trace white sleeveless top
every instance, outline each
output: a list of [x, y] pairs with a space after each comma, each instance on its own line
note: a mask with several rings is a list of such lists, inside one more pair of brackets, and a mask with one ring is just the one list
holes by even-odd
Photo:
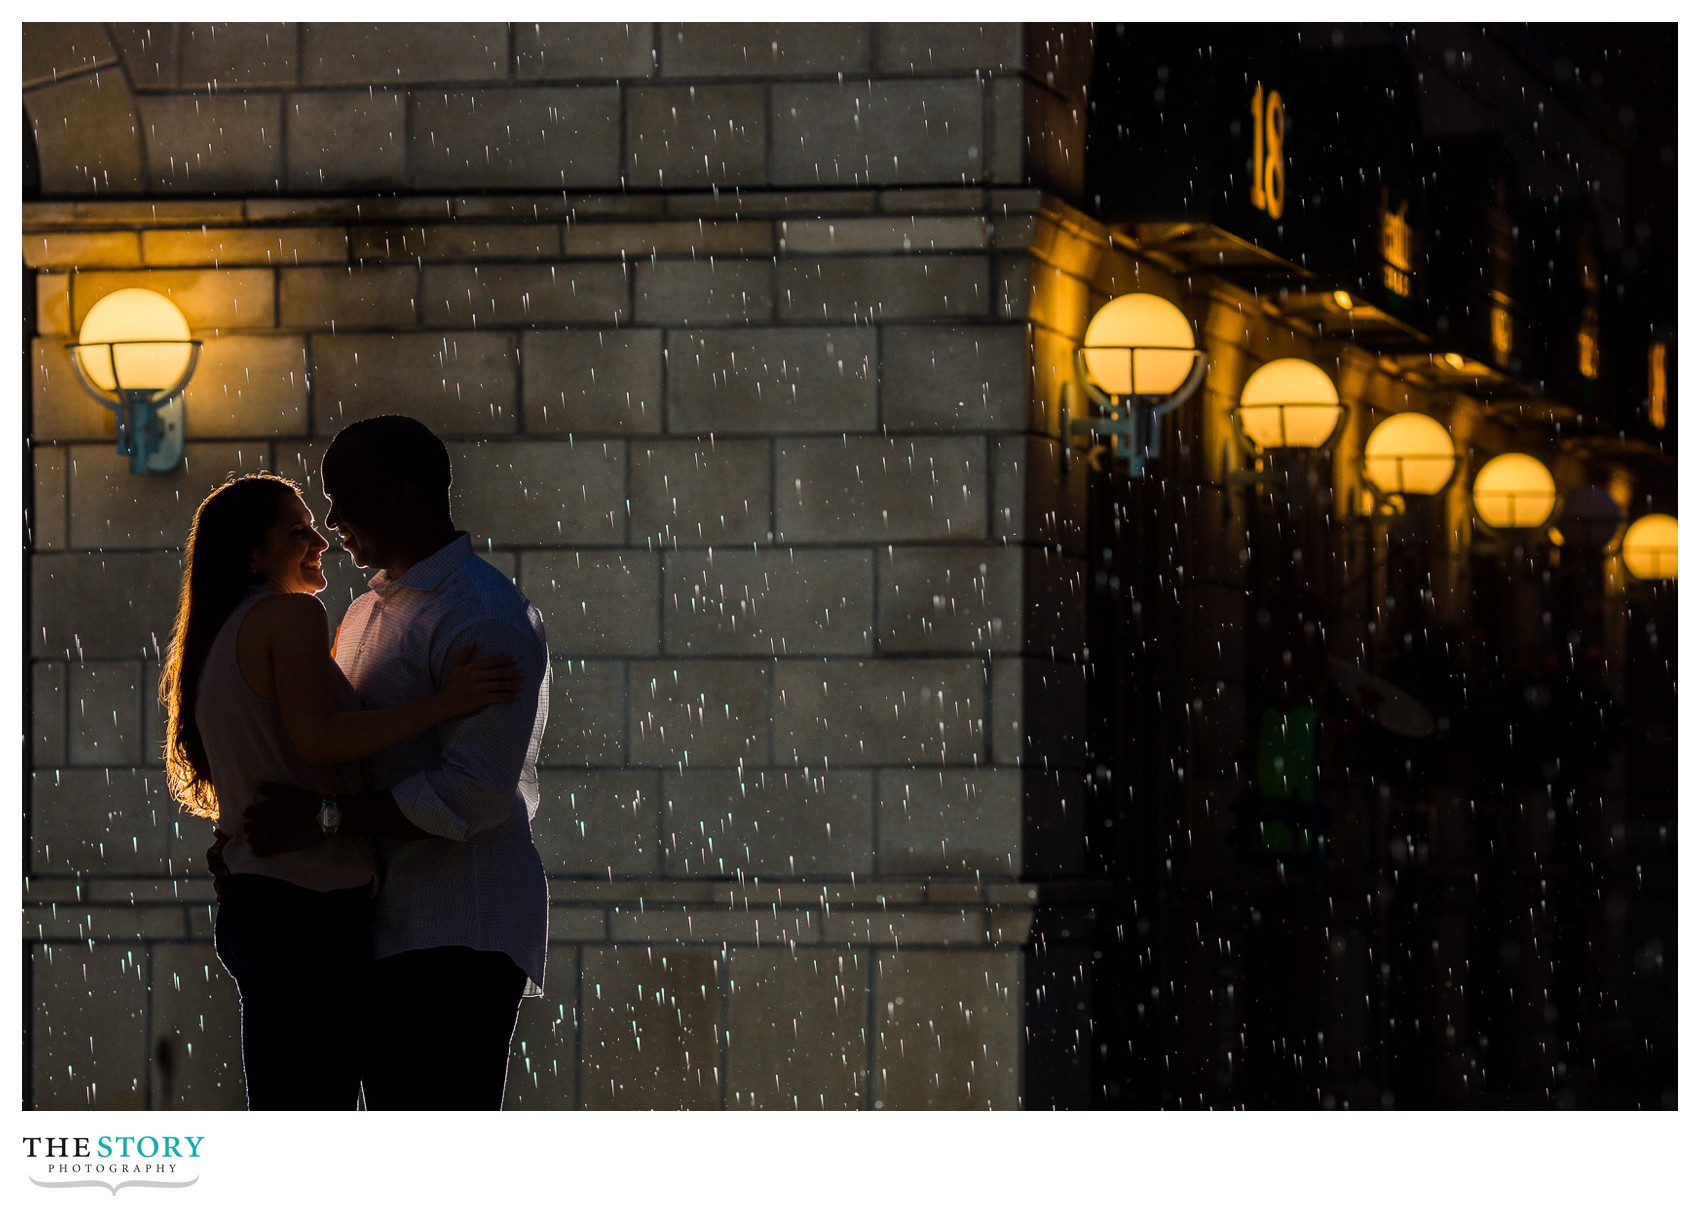
[[[346, 836], [329, 837], [308, 848], [263, 858], [252, 853], [243, 828], [242, 813], [258, 798], [257, 786], [266, 782], [298, 785], [321, 795], [345, 794], [365, 789], [364, 762], [317, 765], [307, 762], [289, 739], [277, 701], [258, 696], [243, 679], [237, 663], [237, 636], [252, 607], [274, 590], [256, 587], [233, 612], [214, 640], [198, 683], [195, 719], [202, 738], [219, 807], [218, 828], [229, 837], [222, 856], [232, 874], [261, 874], [319, 891], [360, 887], [375, 881], [374, 849], [369, 839]], [[359, 710], [360, 702], [343, 674], [332, 665], [338, 709]]]

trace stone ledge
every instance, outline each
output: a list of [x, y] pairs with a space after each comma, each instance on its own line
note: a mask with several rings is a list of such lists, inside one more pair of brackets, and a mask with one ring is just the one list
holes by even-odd
[[[1024, 945], [1030, 938], [1033, 910], [903, 911], [875, 914], [837, 910], [787, 910], [769, 906], [746, 912], [703, 907], [692, 909], [654, 909], [631, 913], [565, 910], [557, 903], [550, 910], [549, 941], [553, 947], [622, 944], [835, 948], [846, 945], [891, 948], [922, 946], [1000, 948]], [[114, 908], [51, 920], [43, 909], [26, 913], [21, 941], [26, 944], [105, 945], [205, 942], [213, 939], [212, 919], [185, 921], [183, 909], [167, 906], [131, 909]]]
[[992, 192], [978, 186], [958, 187], [897, 187], [874, 191], [879, 211], [885, 214], [985, 214], [991, 212]]
[[174, 267], [199, 265], [285, 267], [309, 265], [343, 265], [349, 262], [348, 240], [344, 234], [319, 227], [282, 226], [254, 227], [215, 227], [203, 225], [190, 229], [144, 230], [141, 234], [143, 262], [150, 267]]
[[772, 257], [775, 245], [772, 225], [766, 222], [699, 218], [693, 221], [679, 218], [663, 221], [629, 222], [618, 216], [598, 216], [591, 220], [575, 219], [566, 223], [563, 230], [563, 255], [569, 259], [613, 259], [631, 261], [668, 256], [701, 259], [712, 257]]
[[[1065, 884], [966, 880], [929, 877], [906, 881], [713, 879], [585, 879], [553, 877], [549, 881], [552, 916], [551, 933], [556, 934], [554, 914], [575, 914], [570, 930], [595, 933], [590, 919], [611, 911], [628, 914], [658, 907], [702, 906], [705, 912], [748, 913], [776, 909], [782, 912], [832, 912], [851, 907], [901, 913], [908, 909], [938, 911], [938, 906], [1015, 907], [1062, 901], [1092, 902], [1109, 898], [1108, 886], [1088, 881]], [[27, 917], [55, 905], [60, 918], [127, 910], [167, 908], [174, 913], [210, 910], [214, 903], [211, 878], [203, 875], [171, 879], [81, 877], [57, 875], [26, 875], [21, 899]]]
[[162, 199], [155, 201], [123, 200], [113, 201], [41, 202], [25, 203], [22, 208], [22, 227], [26, 232], [37, 226], [95, 227], [106, 226], [186, 226], [239, 224], [245, 219], [245, 204], [237, 201]]
[[453, 217], [523, 222], [607, 220], [614, 221], [651, 220], [665, 214], [665, 197], [659, 194], [626, 193], [618, 194], [557, 194], [530, 194], [456, 197], [450, 200]]
[[798, 218], [816, 219], [873, 215], [981, 215], [1007, 222], [1012, 217], [1046, 212], [1073, 217], [1080, 212], [1039, 190], [1011, 188], [898, 186], [884, 189], [750, 187], [655, 191], [550, 193], [520, 191], [474, 196], [446, 193], [257, 198], [234, 201], [187, 199], [25, 202], [21, 207], [22, 232], [119, 229], [152, 229], [317, 224], [377, 225], [445, 223], [473, 219], [499, 225], [623, 222], [661, 217], [741, 219]]
[[[808, 947], [844, 945], [900, 948], [918, 946], [1003, 948], [1027, 943], [1035, 917], [1035, 909], [986, 907], [976, 900], [964, 906], [904, 905], [877, 910], [821, 904], [748, 903], [736, 906], [712, 905], [636, 907], [618, 904], [594, 907], [556, 900], [550, 905], [549, 938], [551, 944], [639, 944]], [[184, 904], [83, 904], [71, 906], [37, 905], [24, 909], [21, 939], [26, 943], [111, 944], [210, 940], [214, 935], [211, 905]]]
[[797, 218], [780, 223], [780, 251], [792, 255], [873, 254], [908, 255], [985, 249], [988, 241], [986, 220], [977, 215], [922, 216], [915, 214], [898, 217], [848, 217], [836, 219]]
[[451, 197], [440, 195], [320, 197], [250, 199], [242, 203], [251, 222], [342, 221], [358, 223], [426, 221], [447, 221], [456, 217]]
[[561, 257], [561, 228], [555, 224], [461, 223], [447, 222], [396, 226], [359, 224], [351, 230], [350, 255], [355, 261], [388, 260], [423, 261], [468, 260], [494, 261], [501, 260], [535, 261]]
[[846, 189], [813, 191], [728, 188], [719, 188], [711, 191], [667, 195], [665, 204], [668, 215], [679, 217], [697, 217], [763, 219], [797, 216], [815, 218], [843, 215], [873, 214], [878, 202], [871, 191]]

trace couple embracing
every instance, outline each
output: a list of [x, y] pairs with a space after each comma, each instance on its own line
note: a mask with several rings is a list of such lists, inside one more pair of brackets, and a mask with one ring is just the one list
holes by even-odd
[[177, 618], [160, 686], [167, 713], [166, 768], [172, 792], [189, 811], [215, 819], [216, 953], [236, 982], [241, 1003], [243, 1069], [249, 1109], [414, 1109], [499, 1109], [503, 1098], [510, 1043], [523, 996], [542, 993], [548, 888], [529, 825], [540, 799], [536, 765], [548, 707], [550, 666], [541, 615], [502, 573], [478, 557], [450, 519], [450, 460], [441, 439], [414, 419], [389, 415], [353, 423], [337, 434], [322, 460], [327, 525], [357, 565], [375, 574], [328, 644], [321, 558], [328, 545], [294, 482], [263, 472], [229, 480], [200, 503], [188, 537]]

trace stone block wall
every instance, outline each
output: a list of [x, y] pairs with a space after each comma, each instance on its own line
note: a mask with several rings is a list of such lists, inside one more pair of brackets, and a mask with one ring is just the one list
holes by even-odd
[[[391, 191], [709, 191], [702, 203], [720, 209], [718, 190], [1044, 184], [1066, 192], [1079, 187], [1090, 28], [979, 24], [393, 23], [286, 24], [36, 24], [27, 33], [23, 65], [27, 108], [42, 144], [45, 196], [275, 196]], [[44, 150], [75, 119], [78, 149]]]
[[[419, 416], [450, 443], [458, 520], [546, 615], [557, 681], [535, 833], [552, 881], [549, 993], [522, 1011], [508, 1095], [513, 1107], [1016, 1107], [1023, 1104], [1024, 953], [1044, 877], [1079, 874], [1076, 776], [1083, 763], [1081, 475], [1064, 475], [1045, 404], [1032, 253], [1057, 173], [1024, 150], [1035, 107], [1079, 87], [1078, 34], [1011, 26], [316, 26], [29, 26], [25, 94], [42, 164], [43, 200], [25, 207], [24, 258], [35, 280], [28, 650], [32, 760], [25, 915], [33, 1009], [29, 1098], [40, 1108], [240, 1105], [231, 986], [212, 955], [205, 825], [176, 811], [162, 787], [156, 683], [191, 509], [228, 472], [267, 467], [302, 480], [315, 510], [318, 455], [341, 424], [389, 410]], [[112, 449], [111, 419], [74, 384], [64, 347], [100, 296], [135, 284], [170, 295], [205, 346], [187, 401], [188, 457], [176, 473], [136, 478]], [[325, 599], [334, 620], [361, 585], [338, 558]]]

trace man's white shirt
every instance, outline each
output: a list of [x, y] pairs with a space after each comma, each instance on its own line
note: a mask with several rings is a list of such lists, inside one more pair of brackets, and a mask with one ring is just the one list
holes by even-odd
[[470, 538], [464, 533], [393, 581], [380, 571], [348, 610], [338, 630], [334, 657], [367, 708], [382, 709], [426, 697], [437, 690], [456, 655], [475, 642], [477, 657], [512, 655], [525, 678], [522, 691], [513, 703], [489, 706], [405, 741], [369, 759], [371, 786], [390, 790], [403, 816], [436, 838], [379, 842], [381, 882], [374, 919], [375, 955], [380, 958], [411, 950], [452, 945], [505, 953], [527, 974], [527, 995], [541, 994], [547, 941], [548, 883], [529, 826], [539, 807], [538, 756], [547, 716], [551, 681], [548, 649], [541, 615], [502, 573], [473, 553]]

